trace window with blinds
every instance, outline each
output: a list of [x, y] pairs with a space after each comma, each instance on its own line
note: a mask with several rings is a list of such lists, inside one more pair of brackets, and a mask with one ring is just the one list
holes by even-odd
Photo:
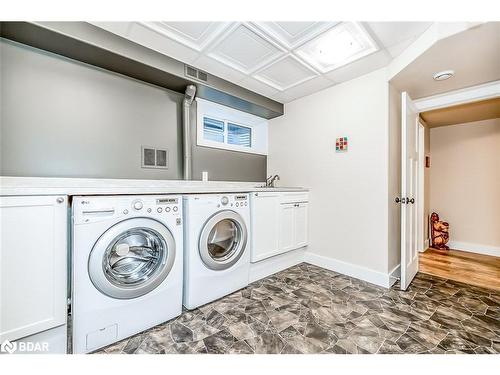
[[196, 145], [199, 146], [231, 151], [254, 154], [264, 155], [268, 155], [268, 120], [224, 106], [197, 97], [196, 138]]
[[211, 141], [217, 142], [224, 143], [225, 125], [224, 121], [214, 119], [207, 117], [203, 117], [203, 129], [204, 139]]
[[243, 126], [228, 122], [227, 124], [228, 144], [236, 145], [246, 147], [252, 147], [252, 129], [248, 127]]

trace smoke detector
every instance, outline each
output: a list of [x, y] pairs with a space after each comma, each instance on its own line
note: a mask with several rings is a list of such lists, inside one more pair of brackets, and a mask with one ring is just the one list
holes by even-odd
[[435, 74], [434, 73], [433, 79], [436, 81], [443, 81], [448, 79], [454, 76], [455, 72], [452, 70], [446, 70], [444, 71], [439, 72]]

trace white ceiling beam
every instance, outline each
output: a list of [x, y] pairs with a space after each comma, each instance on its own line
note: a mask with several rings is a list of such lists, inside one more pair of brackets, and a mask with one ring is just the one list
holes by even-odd
[[453, 91], [415, 100], [414, 103], [419, 112], [423, 112], [443, 108], [454, 106], [462, 104], [485, 100], [500, 97], [500, 80], [467, 88]]

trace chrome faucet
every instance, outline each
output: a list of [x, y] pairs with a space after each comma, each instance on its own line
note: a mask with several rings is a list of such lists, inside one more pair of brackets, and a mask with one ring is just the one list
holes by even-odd
[[276, 180], [280, 180], [279, 174], [278, 176], [277, 174], [273, 176], [272, 175], [267, 178], [266, 181], [266, 187], [274, 187], [274, 184]]

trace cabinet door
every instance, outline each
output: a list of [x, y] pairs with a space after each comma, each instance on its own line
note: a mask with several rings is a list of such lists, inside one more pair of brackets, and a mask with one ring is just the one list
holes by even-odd
[[295, 247], [298, 248], [308, 245], [308, 203], [298, 203], [295, 208], [295, 223], [294, 227], [295, 237]]
[[280, 194], [268, 193], [254, 193], [252, 197], [252, 244], [251, 261], [255, 262], [273, 256], [279, 252], [279, 245], [278, 240], [280, 213]]
[[0, 226], [1, 230], [0, 251], [0, 341], [14, 340], [46, 330], [66, 323], [67, 257], [67, 197], [45, 196], [31, 196], [29, 197], [0, 197]]
[[295, 237], [294, 233], [295, 219], [295, 204], [280, 204], [280, 219], [279, 242], [279, 248], [281, 252], [287, 251], [295, 248]]

